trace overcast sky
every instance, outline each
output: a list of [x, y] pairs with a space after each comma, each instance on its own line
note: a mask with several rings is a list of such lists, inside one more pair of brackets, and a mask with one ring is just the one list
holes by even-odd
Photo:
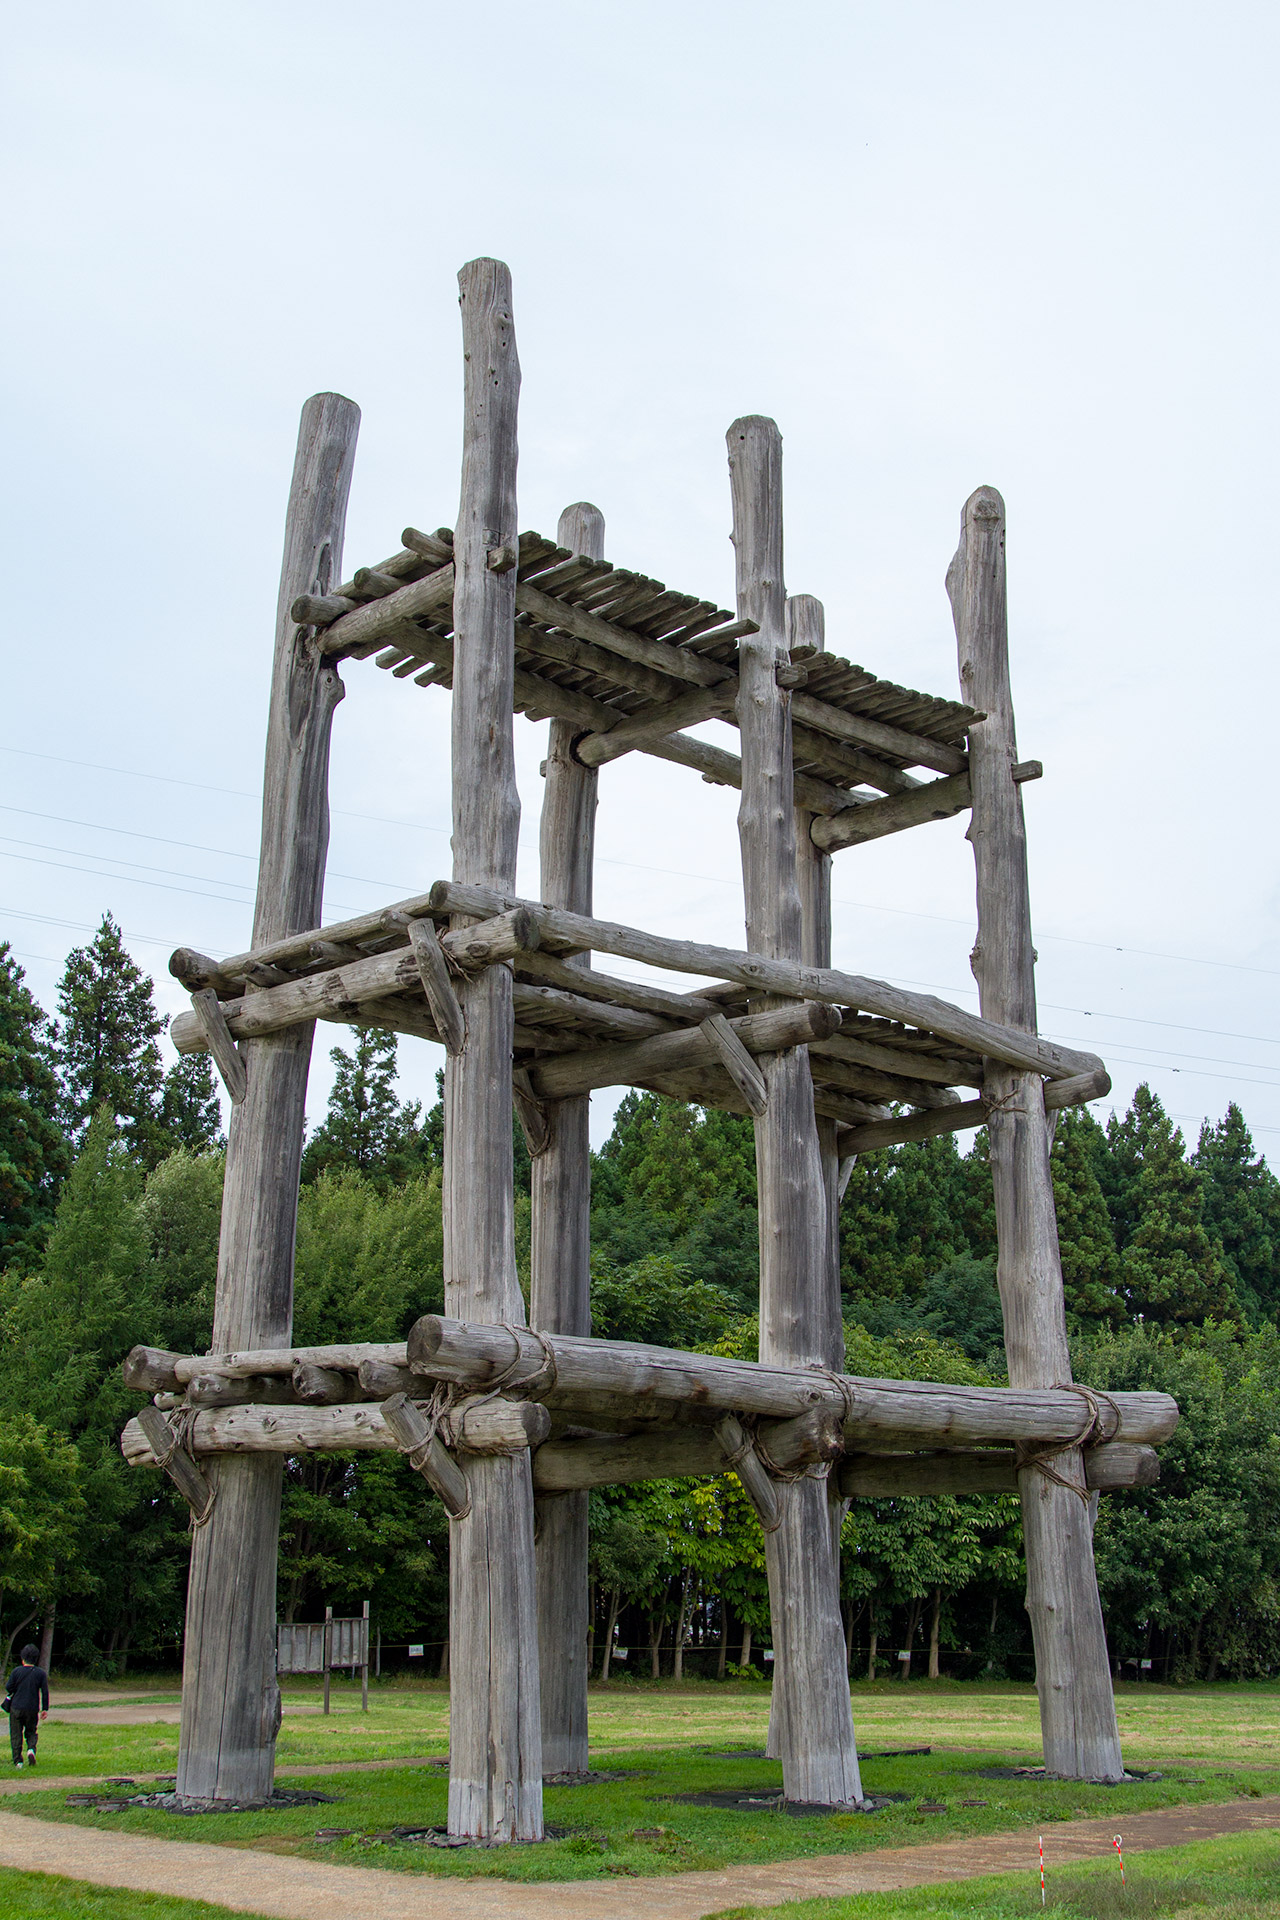
[[[0, 773], [0, 926], [50, 1009], [65, 956], [111, 909], [169, 1014], [185, 1003], [165, 964], [178, 942], [218, 955], [247, 945], [282, 516], [301, 401], [320, 388], [348, 393], [364, 410], [346, 546], [347, 571], [396, 551], [401, 527], [456, 518], [461, 381], [456, 269], [481, 253], [510, 262], [522, 366], [520, 524], [553, 533], [562, 506], [587, 497], [606, 513], [609, 558], [732, 605], [725, 429], [739, 413], [771, 413], [785, 436], [787, 587], [825, 600], [829, 646], [889, 679], [954, 696], [956, 649], [942, 581], [967, 493], [990, 482], [1007, 498], [1012, 663], [1021, 752], [1046, 766], [1027, 799], [1043, 1030], [1104, 1054], [1120, 1106], [1146, 1077], [1192, 1137], [1234, 1097], [1273, 1159], [1280, 1150], [1280, 921], [1274, 829], [1276, 666], [1276, 10], [1253, 4], [845, 4], [378, 4], [69, 5], [52, 0], [10, 14], [4, 67], [6, 510], [10, 609]], [[448, 695], [399, 681], [352, 662], [335, 732], [328, 917], [392, 901], [448, 873]], [[734, 795], [636, 754], [602, 772], [596, 909], [608, 918], [737, 946], [742, 938]], [[960, 819], [836, 856], [835, 962], [972, 1006], [973, 873]], [[517, 719], [524, 891], [535, 894], [543, 728]], [[433, 1099], [437, 1049], [401, 1043], [405, 1094]], [[320, 1028], [310, 1109], [322, 1115], [336, 1030]], [[596, 1096], [597, 1135], [615, 1101]]]

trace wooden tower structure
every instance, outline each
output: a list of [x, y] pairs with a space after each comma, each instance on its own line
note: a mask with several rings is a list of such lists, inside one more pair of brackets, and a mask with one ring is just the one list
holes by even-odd
[[[212, 1351], [204, 1356], [135, 1349], [125, 1378], [152, 1398], [122, 1436], [127, 1458], [167, 1469], [194, 1510], [178, 1794], [187, 1803], [267, 1799], [280, 1706], [274, 1666], [276, 1553], [283, 1457], [305, 1449], [402, 1449], [451, 1514], [451, 1833], [509, 1842], [542, 1836], [542, 1777], [587, 1769], [587, 1489], [610, 1482], [735, 1470], [764, 1527], [776, 1663], [772, 1736], [789, 1799], [836, 1808], [862, 1800], [838, 1599], [838, 1527], [851, 1498], [1018, 1486], [1022, 1500], [1046, 1767], [1065, 1776], [1114, 1781], [1123, 1772], [1091, 1546], [1097, 1490], [1150, 1480], [1178, 1409], [1162, 1394], [1096, 1394], [1071, 1382], [1049, 1160], [1054, 1112], [1109, 1090], [1102, 1061], [1038, 1036], [1021, 787], [1040, 768], [1017, 757], [1007, 658], [1003, 501], [984, 487], [967, 501], [948, 582], [959, 648], [961, 701], [911, 693], [826, 651], [821, 603], [784, 588], [781, 437], [769, 419], [741, 418], [728, 431], [738, 606], [730, 611], [606, 561], [603, 516], [584, 502], [566, 509], [554, 540], [517, 529], [518, 367], [508, 269], [479, 259], [460, 273], [466, 407], [460, 509], [454, 529], [406, 530], [397, 552], [343, 581], [340, 556], [359, 411], [338, 395], [305, 406], [287, 520], [268, 731], [258, 900], [250, 949], [220, 961], [180, 948], [171, 962], [194, 1004], [172, 1027], [180, 1051], [211, 1051], [233, 1099]], [[292, 1346], [292, 1260], [307, 1067], [317, 1018], [426, 1037], [445, 1045], [445, 1313], [420, 1320], [400, 1345]], [[631, 1085], [753, 1116], [760, 1208], [760, 1361], [751, 1363], [590, 1338], [588, 1100], [593, 1087]], [[842, 1172], [857, 1154], [985, 1123], [990, 1133], [1010, 1386], [998, 1390], [857, 1379], [844, 1373], [837, 1221]], [[453, 873], [410, 900], [324, 927], [329, 730], [343, 691], [338, 664], [370, 658], [398, 678], [452, 690]], [[592, 857], [599, 768], [637, 751], [738, 789], [746, 947], [731, 951], [594, 919]], [[979, 1014], [831, 966], [830, 868], [835, 851], [967, 810], [977, 869]], [[513, 713], [549, 722], [538, 902], [517, 898]], [[533, 1154], [532, 1298], [528, 1325], [513, 1253], [512, 1101]], [[612, 956], [699, 980], [694, 990], [621, 978], [596, 964]], [[739, 756], [684, 731], [713, 715], [739, 728]]]

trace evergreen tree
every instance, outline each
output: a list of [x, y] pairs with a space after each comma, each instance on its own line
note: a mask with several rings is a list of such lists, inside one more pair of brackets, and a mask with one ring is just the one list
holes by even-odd
[[380, 1028], [357, 1029], [353, 1053], [335, 1047], [329, 1054], [336, 1070], [325, 1119], [304, 1150], [302, 1176], [307, 1184], [326, 1171], [354, 1170], [382, 1187], [406, 1179], [423, 1165], [423, 1155], [419, 1127], [420, 1106], [416, 1103], [401, 1105], [396, 1096], [397, 1035]]
[[160, 1128], [171, 1149], [200, 1154], [216, 1149], [222, 1142], [220, 1103], [210, 1057], [206, 1054], [192, 1054], [179, 1057], [165, 1076], [159, 1111]]
[[1232, 1320], [1240, 1317], [1240, 1306], [1226, 1265], [1203, 1223], [1204, 1195], [1199, 1171], [1186, 1160], [1182, 1133], [1169, 1119], [1157, 1097], [1145, 1083], [1138, 1088], [1124, 1121], [1112, 1117], [1106, 1129], [1113, 1170], [1114, 1194], [1112, 1208], [1121, 1258], [1121, 1288], [1130, 1313], [1158, 1323], [1202, 1323], [1207, 1319]]
[[1096, 1172], [1099, 1150], [1106, 1153], [1106, 1138], [1100, 1125], [1085, 1108], [1065, 1109], [1058, 1116], [1051, 1158], [1051, 1164], [1068, 1323], [1075, 1330], [1120, 1321], [1125, 1308], [1118, 1289], [1119, 1264], [1112, 1221]]
[[106, 1105], [131, 1153], [150, 1165], [167, 1149], [158, 1119], [163, 1077], [158, 1040], [166, 1024], [154, 1007], [152, 981], [134, 962], [124, 946], [119, 927], [108, 912], [90, 946], [72, 951], [57, 993], [61, 1018], [55, 1030], [67, 1131], [78, 1145], [83, 1140], [93, 1114]]
[[59, 1188], [69, 1162], [66, 1140], [57, 1122], [58, 1090], [45, 1035], [46, 1016], [23, 983], [25, 975], [6, 942], [0, 944], [0, 1268], [19, 1257], [36, 1255], [51, 1224]]
[[973, 1213], [974, 1174], [962, 1161], [952, 1134], [860, 1156], [855, 1164], [841, 1208], [842, 1282], [849, 1313], [878, 1332], [889, 1332], [894, 1326], [918, 1324], [918, 1299], [932, 1276], [955, 1261], [972, 1256], [965, 1220]]
[[1280, 1306], [1280, 1183], [1260, 1156], [1255, 1157], [1252, 1139], [1239, 1108], [1232, 1102], [1220, 1124], [1204, 1124], [1193, 1160], [1203, 1182], [1205, 1227], [1218, 1242], [1240, 1298], [1254, 1324], [1264, 1318], [1275, 1319]]

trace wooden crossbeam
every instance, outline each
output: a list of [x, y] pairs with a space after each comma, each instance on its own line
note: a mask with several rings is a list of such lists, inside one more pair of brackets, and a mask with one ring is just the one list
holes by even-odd
[[490, 890], [440, 881], [430, 895], [434, 912], [498, 912], [517, 904], [529, 905], [538, 926], [542, 945], [553, 952], [577, 950], [610, 953], [663, 968], [739, 981], [757, 991], [851, 1007], [924, 1029], [967, 1050], [1058, 1079], [1105, 1071], [1099, 1057], [983, 1020], [941, 1000], [833, 969], [804, 967], [795, 962], [663, 937], [623, 926], [509, 899]]

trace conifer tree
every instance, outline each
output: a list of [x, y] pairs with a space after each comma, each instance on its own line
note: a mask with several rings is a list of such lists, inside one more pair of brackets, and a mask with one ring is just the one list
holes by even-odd
[[1130, 1313], [1145, 1319], [1167, 1324], [1239, 1319], [1241, 1310], [1228, 1270], [1203, 1221], [1204, 1197], [1200, 1173], [1185, 1157], [1183, 1137], [1147, 1084], [1137, 1088], [1130, 1110], [1121, 1123], [1113, 1116], [1106, 1129], [1116, 1183], [1112, 1210], [1122, 1262], [1121, 1285]]
[[1118, 1322], [1125, 1312], [1118, 1289], [1119, 1265], [1112, 1220], [1095, 1170], [1099, 1143], [1106, 1145], [1102, 1129], [1086, 1108], [1066, 1109], [1058, 1115], [1051, 1162], [1068, 1324], [1075, 1330]]
[[1280, 1183], [1260, 1156], [1255, 1156], [1253, 1141], [1239, 1108], [1233, 1101], [1220, 1124], [1204, 1123], [1193, 1162], [1203, 1181], [1205, 1227], [1218, 1241], [1240, 1298], [1252, 1320], [1274, 1319], [1280, 1306]]
[[45, 1032], [46, 1016], [24, 984], [24, 970], [12, 957], [8, 942], [0, 943], [0, 1268], [19, 1257], [37, 1254], [53, 1218], [60, 1184], [69, 1163], [68, 1145], [57, 1121], [58, 1091]]
[[165, 1076], [159, 1112], [160, 1127], [172, 1150], [182, 1149], [197, 1154], [212, 1150], [221, 1144], [221, 1109], [210, 1057], [206, 1054], [192, 1054], [179, 1057]]
[[335, 1047], [329, 1055], [336, 1070], [325, 1119], [306, 1146], [303, 1159], [303, 1181], [310, 1182], [326, 1171], [352, 1170], [384, 1186], [403, 1180], [421, 1167], [423, 1158], [419, 1127], [420, 1108], [417, 1103], [401, 1106], [396, 1096], [397, 1039], [394, 1033], [374, 1028], [357, 1030], [352, 1054]]
[[67, 1132], [79, 1146], [95, 1111], [107, 1107], [130, 1153], [150, 1165], [166, 1150], [158, 1119], [163, 1077], [158, 1040], [166, 1024], [154, 1007], [152, 982], [126, 951], [119, 928], [108, 912], [90, 945], [70, 953], [58, 992], [60, 1020], [55, 1035]]

